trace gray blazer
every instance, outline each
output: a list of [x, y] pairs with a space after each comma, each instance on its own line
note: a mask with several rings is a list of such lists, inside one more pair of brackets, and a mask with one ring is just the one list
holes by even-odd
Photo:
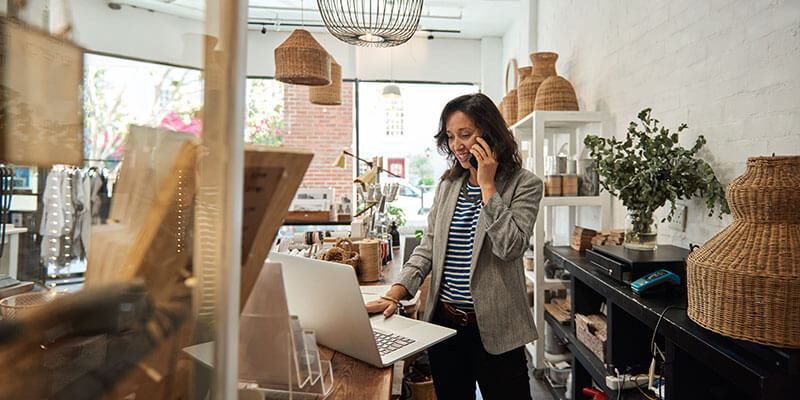
[[[538, 337], [532, 314], [528, 305], [523, 263], [522, 258], [532, 233], [543, 191], [542, 180], [527, 170], [521, 169], [508, 180], [496, 180], [497, 193], [490, 197], [482, 209], [477, 224], [471, 265], [470, 288], [481, 338], [485, 350], [492, 354], [501, 354], [533, 341]], [[415, 293], [430, 272], [431, 283], [423, 319], [430, 322], [438, 305], [450, 225], [461, 188], [467, 174], [462, 177], [454, 180], [443, 180], [439, 183], [428, 218], [428, 226], [420, 243], [404, 266], [397, 284], [403, 285], [410, 293]]]

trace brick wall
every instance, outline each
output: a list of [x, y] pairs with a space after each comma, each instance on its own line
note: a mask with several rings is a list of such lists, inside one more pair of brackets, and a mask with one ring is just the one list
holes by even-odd
[[323, 106], [311, 104], [308, 99], [309, 87], [299, 85], [284, 85], [284, 119], [288, 132], [283, 146], [312, 150], [315, 155], [300, 187], [321, 188], [335, 188], [337, 201], [345, 194], [353, 199], [353, 159], [348, 157], [346, 169], [335, 168], [331, 166], [344, 148], [354, 151], [354, 82], [342, 82], [342, 104], [338, 106]]
[[[745, 170], [747, 156], [800, 154], [800, 2], [788, 0], [761, 1], [745, 0], [696, 1], [692, 0], [616, 1], [538, 1], [538, 50], [559, 52], [558, 73], [571, 81], [576, 90], [582, 110], [609, 112], [612, 122], [612, 132], [623, 135], [628, 124], [642, 108], [653, 107], [655, 116], [671, 128], [685, 121], [690, 129], [681, 137], [681, 144], [687, 148], [701, 133], [708, 141], [703, 158], [711, 164], [723, 184], [727, 185]], [[686, 232], [680, 232], [663, 223], [659, 225], [660, 242], [681, 245], [703, 243], [731, 222], [732, 217], [708, 217], [703, 203], [693, 200], [688, 202], [688, 224]], [[625, 210], [618, 203], [614, 209], [615, 226], [623, 227]], [[662, 209], [657, 215], [658, 220], [667, 213]]]

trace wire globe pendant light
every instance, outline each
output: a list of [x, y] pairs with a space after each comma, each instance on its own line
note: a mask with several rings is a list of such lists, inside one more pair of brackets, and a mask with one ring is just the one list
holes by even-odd
[[415, 32], [418, 26], [422, 8], [423, 0], [316, 0], [324, 23], [329, 32], [334, 36], [345, 43], [368, 47], [390, 47], [399, 45], [409, 40]]

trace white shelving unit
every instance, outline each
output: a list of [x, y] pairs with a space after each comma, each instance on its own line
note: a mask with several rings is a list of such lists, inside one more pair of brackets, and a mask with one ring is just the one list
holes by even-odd
[[[535, 288], [534, 303], [534, 314], [536, 325], [542, 335], [544, 331], [544, 302], [546, 290], [555, 290], [569, 287], [569, 282], [544, 278], [544, 259], [543, 250], [546, 237], [553, 240], [555, 245], [568, 245], [573, 227], [577, 224], [595, 229], [607, 229], [611, 224], [610, 197], [606, 191], [597, 196], [543, 197], [534, 230], [534, 271], [525, 271], [526, 278], [532, 282]], [[544, 180], [545, 156], [556, 155], [560, 147], [567, 143], [571, 155], [579, 154], [583, 147], [583, 138], [589, 134], [608, 137], [608, 130], [607, 116], [602, 112], [534, 111], [510, 127], [522, 151], [524, 166]], [[535, 368], [539, 369], [544, 368], [544, 339], [525, 346], [533, 358]]]

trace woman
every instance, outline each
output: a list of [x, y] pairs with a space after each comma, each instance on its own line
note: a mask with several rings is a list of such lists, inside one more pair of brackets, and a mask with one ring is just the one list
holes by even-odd
[[[476, 380], [485, 399], [530, 399], [530, 391], [524, 345], [537, 338], [533, 317], [528, 307], [522, 258], [532, 232], [543, 190], [541, 179], [521, 167], [521, 158], [516, 143], [496, 106], [483, 93], [459, 96], [448, 103], [441, 114], [439, 131], [435, 137], [440, 152], [447, 155], [451, 167], [440, 179], [423, 238], [403, 267], [400, 278], [380, 300], [367, 304], [368, 311], [389, 316], [395, 312], [398, 301], [416, 292], [427, 276], [431, 273], [431, 283], [423, 319], [458, 330], [455, 336], [430, 348], [429, 353], [437, 399], [474, 399]], [[477, 159], [477, 169], [470, 164], [470, 154]]]

